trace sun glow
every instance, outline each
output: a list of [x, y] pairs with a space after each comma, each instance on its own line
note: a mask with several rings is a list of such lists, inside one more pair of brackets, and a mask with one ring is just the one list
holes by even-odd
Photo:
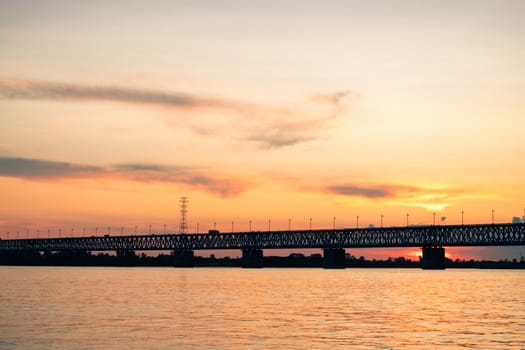
[[411, 250], [405, 253], [405, 257], [406, 257], [411, 260], [418, 260], [422, 257], [422, 253], [421, 249], [416, 249], [418, 250]]
[[412, 205], [423, 208], [429, 211], [436, 212], [438, 212], [443, 210], [447, 208], [450, 204], [446, 203], [415, 203]]

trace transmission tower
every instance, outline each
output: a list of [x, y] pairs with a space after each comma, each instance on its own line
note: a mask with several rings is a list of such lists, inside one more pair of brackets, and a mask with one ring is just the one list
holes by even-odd
[[187, 227], [188, 229], [186, 214], [187, 214], [188, 202], [189, 202], [187, 197], [181, 197], [179, 201], [180, 205], [180, 225], [179, 230], [181, 234], [183, 234], [187, 233]]

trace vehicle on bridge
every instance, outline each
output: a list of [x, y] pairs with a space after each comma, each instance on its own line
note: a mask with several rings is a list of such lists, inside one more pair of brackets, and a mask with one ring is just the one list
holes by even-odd
[[219, 234], [220, 232], [219, 230], [213, 229], [211, 230], [209, 230], [208, 233], [211, 234]]

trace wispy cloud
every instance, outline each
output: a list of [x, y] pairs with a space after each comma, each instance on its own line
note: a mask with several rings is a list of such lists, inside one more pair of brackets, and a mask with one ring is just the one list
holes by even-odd
[[16, 100], [50, 100], [73, 101], [106, 101], [168, 107], [187, 110], [201, 108], [223, 110], [232, 115], [227, 122], [217, 124], [220, 130], [211, 129], [208, 121], [201, 121], [193, 117], [191, 125], [186, 122], [167, 120], [167, 124], [172, 127], [188, 127], [201, 136], [227, 137], [239, 140], [251, 142], [264, 149], [280, 148], [318, 139], [324, 130], [334, 128], [345, 107], [345, 101], [356, 94], [350, 91], [341, 91], [330, 94], [317, 94], [292, 107], [272, 106], [258, 104], [232, 99], [216, 98], [183, 92], [163, 91], [111, 86], [89, 85], [15, 79], [0, 78], [0, 98]]
[[290, 127], [286, 129], [285, 123], [277, 121], [275, 122], [266, 124], [261, 127], [254, 127], [253, 129], [245, 131], [247, 135], [242, 137], [244, 139], [256, 143], [261, 148], [266, 149], [279, 148], [293, 145], [304, 142], [310, 141], [316, 138], [314, 135], [311, 135], [311, 130], [300, 129], [297, 125], [289, 125]]
[[[278, 148], [292, 145], [317, 139], [323, 131], [335, 127], [338, 120], [344, 110], [344, 100], [354, 95], [351, 91], [342, 91], [331, 94], [316, 95], [310, 98], [308, 103], [301, 108], [258, 108], [251, 111], [257, 116], [255, 125], [245, 129], [246, 134], [245, 139], [255, 142], [262, 148]], [[316, 106], [310, 106], [313, 102]]]
[[229, 197], [238, 195], [247, 189], [247, 185], [244, 181], [217, 177], [211, 177], [202, 171], [185, 167], [169, 166], [154, 164], [118, 164], [105, 167], [76, 164], [37, 159], [23, 158], [0, 157], [0, 176], [20, 178], [37, 180], [83, 178], [120, 178], [138, 182], [161, 182], [179, 184], [214, 194], [223, 197]]

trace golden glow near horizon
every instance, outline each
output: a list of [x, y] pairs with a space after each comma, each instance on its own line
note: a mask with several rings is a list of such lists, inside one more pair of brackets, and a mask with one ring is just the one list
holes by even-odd
[[0, 2], [0, 233], [53, 228], [113, 227], [168, 227], [176, 231], [179, 218], [178, 197], [190, 197], [189, 231], [209, 229], [214, 222], [227, 232], [233, 219], [238, 230], [247, 229], [249, 221], [264, 228], [270, 218], [275, 229], [286, 228], [290, 218], [293, 227], [305, 229], [311, 216], [316, 227], [330, 227], [335, 215], [339, 227], [353, 227], [357, 215], [362, 226], [380, 225], [380, 215], [384, 214], [384, 225], [403, 225], [409, 212], [410, 224], [431, 224], [434, 211], [440, 224], [460, 224], [463, 210], [464, 223], [488, 223], [495, 208], [495, 222], [508, 222], [524, 215], [525, 131], [525, 24], [522, 19], [525, 7], [522, 1], [423, 3], [408, 1], [363, 3], [359, 1], [291, 2], [198, 1], [187, 3], [164, 1], [138, 1], [125, 6], [98, 1], [86, 3], [59, 1], [21, 3]]

